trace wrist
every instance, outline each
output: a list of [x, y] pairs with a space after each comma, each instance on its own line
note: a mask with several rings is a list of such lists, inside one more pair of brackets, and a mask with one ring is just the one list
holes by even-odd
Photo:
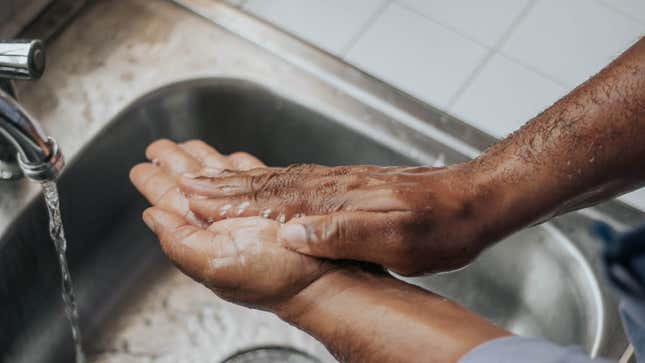
[[479, 158], [459, 165], [463, 189], [467, 190], [464, 194], [464, 203], [470, 215], [474, 217], [469, 223], [477, 231], [474, 237], [484, 248], [496, 242], [532, 222], [535, 218], [533, 201], [527, 199], [523, 183], [519, 185], [503, 177], [509, 170], [503, 171], [508, 166], [498, 166]]
[[[447, 214], [442, 219], [442, 228], [451, 232], [445, 238], [455, 244], [460, 245], [468, 251], [480, 251], [512, 232], [512, 226], [509, 222], [513, 217], [508, 215], [508, 197], [514, 192], [499, 184], [487, 169], [481, 167], [475, 160], [448, 166], [446, 176], [440, 189], [449, 191], [442, 196], [443, 204], [449, 206], [444, 208]], [[427, 189], [434, 193], [433, 185]]]
[[304, 288], [274, 309], [274, 313], [283, 320], [299, 327], [299, 322], [308, 314], [313, 312], [320, 307], [328, 304], [330, 299], [342, 290], [352, 287], [356, 282], [354, 281], [358, 268], [352, 267], [335, 268], [330, 270], [312, 282]]
[[509, 334], [472, 313], [441, 297], [386, 275], [370, 273], [355, 267], [336, 269], [317, 280], [289, 301], [277, 314], [284, 320], [307, 332], [323, 343], [342, 362], [373, 362], [392, 361], [425, 362], [429, 361], [456, 362], [465, 354], [483, 342]]
[[468, 162], [467, 166], [476, 190], [475, 197], [488, 212], [484, 221], [483, 229], [486, 236], [492, 238], [496, 241], [509, 235], [526, 226], [539, 223], [552, 217], [557, 213], [557, 201], [566, 199], [564, 195], [560, 195], [564, 189], [553, 182], [556, 178], [552, 177], [548, 169], [538, 171], [528, 163], [514, 157], [500, 156], [494, 150], [486, 152], [479, 157]]

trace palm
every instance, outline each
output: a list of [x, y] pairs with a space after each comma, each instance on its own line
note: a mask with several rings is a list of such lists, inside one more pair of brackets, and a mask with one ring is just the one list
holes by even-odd
[[156, 163], [141, 163], [132, 169], [131, 178], [135, 187], [155, 206], [144, 213], [144, 219], [159, 237], [163, 250], [179, 268], [194, 279], [203, 283], [223, 298], [246, 305], [264, 308], [269, 308], [296, 293], [318, 278], [332, 267], [329, 263], [288, 250], [276, 241], [281, 224], [273, 220], [259, 217], [251, 217], [222, 220], [209, 225], [195, 217], [188, 209], [188, 200], [176, 187], [176, 179], [181, 173], [198, 171], [205, 167], [234, 168], [245, 162], [248, 167], [263, 165], [248, 154], [238, 154], [237, 166], [235, 157], [226, 157], [200, 142], [188, 143], [181, 147], [169, 141], [159, 141], [148, 147], [147, 156]]

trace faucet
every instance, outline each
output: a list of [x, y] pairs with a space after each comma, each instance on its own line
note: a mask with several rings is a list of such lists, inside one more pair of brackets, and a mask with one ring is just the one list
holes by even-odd
[[32, 117], [18, 104], [16, 91], [13, 84], [13, 80], [20, 79], [39, 79], [45, 69], [45, 52], [42, 42], [38, 40], [0, 40], [0, 180], [11, 180], [25, 177], [35, 181], [54, 181], [61, 172], [65, 163], [64, 158], [55, 140], [45, 134], [36, 120]]

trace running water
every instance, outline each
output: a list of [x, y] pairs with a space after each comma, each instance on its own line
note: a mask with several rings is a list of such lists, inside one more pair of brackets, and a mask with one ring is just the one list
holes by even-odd
[[42, 182], [43, 192], [47, 207], [50, 221], [49, 226], [50, 235], [57, 251], [62, 277], [62, 296], [65, 306], [65, 312], [70, 323], [76, 352], [76, 363], [85, 363], [86, 361], [82, 346], [81, 334], [79, 324], [79, 318], [75, 295], [72, 282], [65, 255], [67, 242], [65, 236], [60, 212], [58, 191], [55, 182], [49, 181]]

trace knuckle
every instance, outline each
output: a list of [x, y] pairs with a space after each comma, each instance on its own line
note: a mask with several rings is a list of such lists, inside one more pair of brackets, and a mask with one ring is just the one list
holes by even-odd
[[197, 146], [202, 146], [207, 144], [203, 141], [198, 139], [191, 139], [186, 141], [182, 144], [186, 145]]
[[247, 177], [249, 191], [254, 194], [254, 197], [258, 197], [265, 196], [267, 191], [275, 189], [273, 185], [276, 177], [276, 173], [272, 171], [267, 172], [252, 174]]
[[146, 149], [145, 153], [148, 157], [152, 157], [153, 156], [160, 150], [169, 146], [172, 146], [173, 142], [168, 139], [164, 138], [155, 141], [148, 145]]
[[242, 151], [237, 151], [230, 154], [229, 157], [239, 159], [255, 158], [252, 155], [246, 152]]

